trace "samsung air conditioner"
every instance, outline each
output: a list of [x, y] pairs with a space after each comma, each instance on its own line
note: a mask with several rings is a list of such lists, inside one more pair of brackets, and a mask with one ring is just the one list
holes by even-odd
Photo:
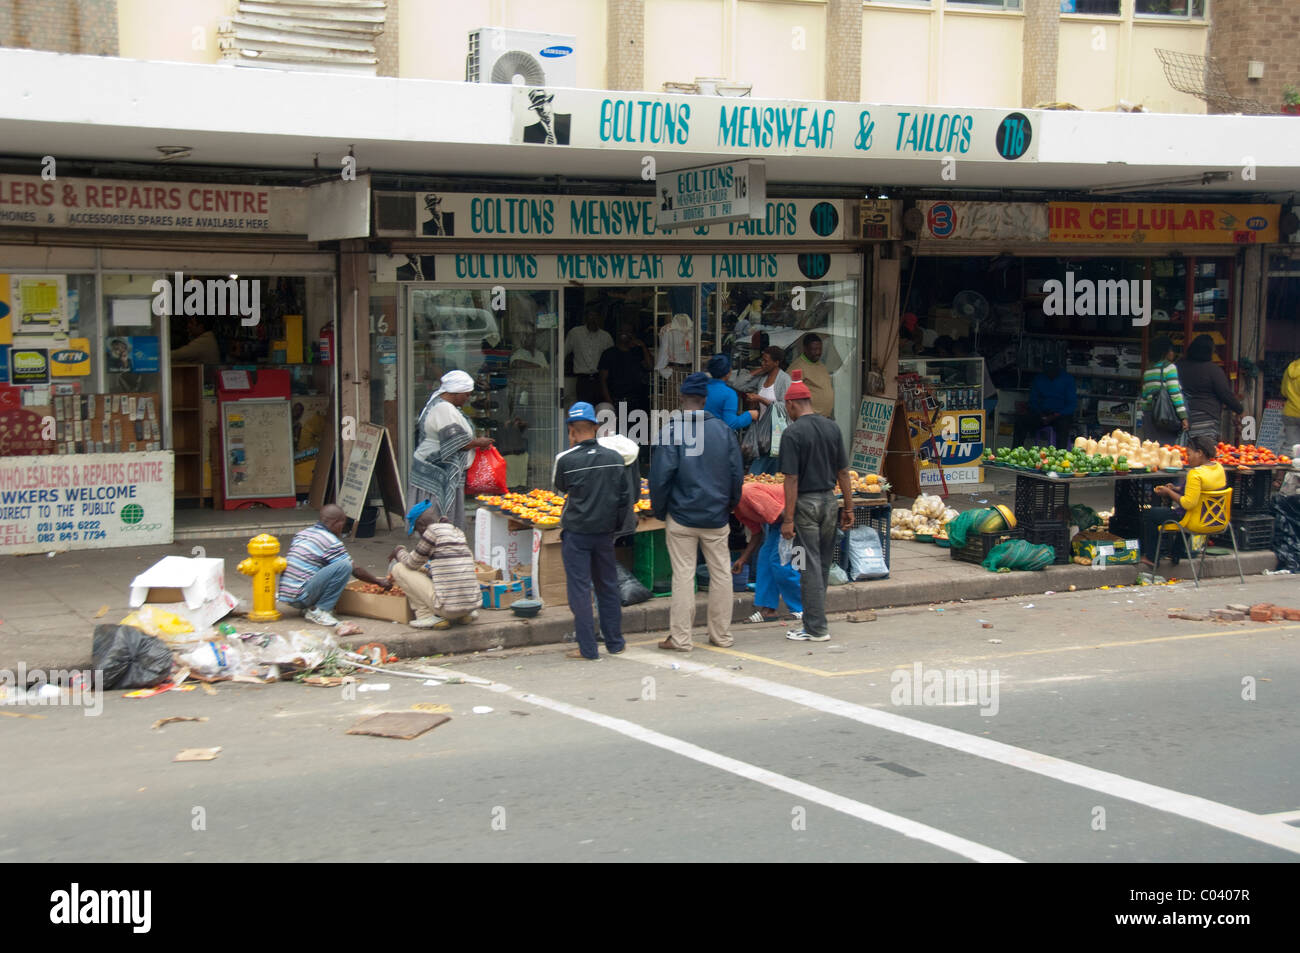
[[576, 87], [576, 36], [532, 32], [485, 27], [470, 32], [466, 69], [466, 82], [515, 84], [527, 86]]

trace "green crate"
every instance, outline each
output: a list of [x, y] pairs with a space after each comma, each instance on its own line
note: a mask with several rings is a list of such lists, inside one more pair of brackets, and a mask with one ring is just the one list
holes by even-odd
[[672, 569], [666, 543], [666, 532], [663, 528], [638, 533], [633, 537], [634, 560], [633, 572], [640, 582], [654, 593], [657, 583], [660, 588], [660, 594], [667, 594], [672, 585]]

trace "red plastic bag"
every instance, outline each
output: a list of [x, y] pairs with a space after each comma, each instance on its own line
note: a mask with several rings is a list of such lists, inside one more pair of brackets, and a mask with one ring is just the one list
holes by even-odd
[[472, 495], [487, 494], [498, 495], [507, 493], [507, 464], [504, 458], [494, 446], [477, 449], [474, 460], [466, 472], [466, 493]]

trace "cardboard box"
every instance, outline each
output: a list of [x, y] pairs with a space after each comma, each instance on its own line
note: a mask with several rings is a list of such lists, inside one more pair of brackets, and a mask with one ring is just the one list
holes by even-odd
[[146, 604], [157, 605], [184, 618], [200, 631], [209, 627], [229, 613], [239, 601], [224, 589], [224, 560], [217, 558], [193, 558], [169, 555], [132, 580], [128, 604], [133, 609]]
[[503, 578], [501, 570], [486, 566], [481, 563], [476, 563], [476, 578], [480, 585], [490, 584], [496, 582], [501, 581]]
[[507, 609], [515, 602], [521, 599], [528, 598], [531, 582], [530, 577], [523, 577], [509, 582], [499, 582], [481, 585], [482, 604], [484, 609]]
[[345, 587], [334, 610], [336, 616], [354, 616], [395, 622], [406, 624], [413, 618], [408, 601], [404, 595], [396, 595], [389, 593], [366, 593]]

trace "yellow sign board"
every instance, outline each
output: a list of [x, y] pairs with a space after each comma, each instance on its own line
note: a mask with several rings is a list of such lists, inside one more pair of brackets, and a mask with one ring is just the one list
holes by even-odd
[[1058, 202], [1048, 205], [1049, 240], [1054, 242], [1255, 244], [1278, 241], [1280, 206], [1263, 204], [1159, 203], [1104, 203]]

